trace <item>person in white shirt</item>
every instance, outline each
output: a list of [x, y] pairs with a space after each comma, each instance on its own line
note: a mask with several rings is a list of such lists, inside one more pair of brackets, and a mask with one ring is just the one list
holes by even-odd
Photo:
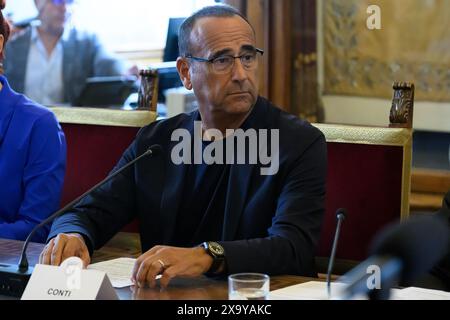
[[113, 76], [137, 74], [137, 67], [127, 68], [124, 62], [108, 53], [95, 35], [86, 32], [82, 32], [68, 25], [72, 12], [74, 0], [35, 0], [40, 22], [37, 26], [32, 25], [21, 32], [15, 34], [5, 49], [7, 56], [4, 62], [5, 68], [5, 73], [11, 84], [17, 91], [22, 92], [37, 102], [47, 105], [66, 103], [74, 103], [78, 98], [85, 84], [87, 78], [97, 76]]

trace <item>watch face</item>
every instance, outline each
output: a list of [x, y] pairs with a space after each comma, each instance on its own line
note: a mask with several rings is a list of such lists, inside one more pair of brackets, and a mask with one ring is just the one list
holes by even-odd
[[215, 255], [219, 255], [220, 256], [224, 255], [224, 250], [222, 246], [216, 242], [209, 242], [209, 248]]

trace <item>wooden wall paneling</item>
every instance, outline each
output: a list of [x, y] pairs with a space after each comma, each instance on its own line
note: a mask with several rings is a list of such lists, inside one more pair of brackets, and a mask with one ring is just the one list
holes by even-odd
[[259, 67], [259, 91], [260, 95], [270, 99], [269, 90], [269, 60], [270, 54], [268, 45], [269, 43], [269, 21], [268, 17], [269, 13], [269, 4], [268, 0], [249, 0], [247, 3], [246, 13], [247, 11], [247, 18], [252, 26], [254, 27], [256, 35], [256, 45], [265, 51], [265, 52], [262, 58], [262, 62]]
[[297, 0], [226, 0], [223, 2], [229, 4], [239, 9], [243, 13], [245, 12], [247, 18], [255, 29], [257, 46], [261, 48], [265, 51], [259, 70], [259, 81], [260, 95], [265, 97], [281, 108], [291, 112], [292, 50], [292, 34], [291, 30], [292, 18], [292, 2]]
[[291, 111], [291, 86], [292, 64], [292, 36], [291, 27], [292, 23], [291, 0], [270, 0], [270, 28], [269, 32], [270, 38], [269, 42], [270, 56], [269, 66], [270, 70], [269, 75], [270, 79], [269, 92], [269, 96], [272, 102], [281, 108], [287, 111]]

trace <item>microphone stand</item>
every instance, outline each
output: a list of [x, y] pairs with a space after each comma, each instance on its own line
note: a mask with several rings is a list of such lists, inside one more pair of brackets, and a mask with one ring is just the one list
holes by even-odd
[[331, 255], [329, 261], [326, 280], [327, 285], [327, 289], [328, 299], [332, 298], [331, 297], [331, 276], [334, 265], [335, 258], [340, 231], [342, 223], [345, 219], [346, 215], [347, 214], [345, 209], [340, 208], [336, 212], [336, 217], [338, 221], [337, 224], [336, 231], [333, 243]]
[[161, 145], [152, 145], [142, 154], [126, 164], [122, 167], [95, 185], [87, 191], [50, 216], [34, 227], [26, 239], [23, 246], [18, 266], [0, 264], [0, 294], [4, 294], [19, 297], [23, 292], [31, 276], [33, 268], [29, 266], [26, 251], [33, 236], [37, 230], [65, 213], [72, 208], [75, 204], [98, 188], [118, 175], [144, 157], [156, 154], [156, 153], [161, 150]]

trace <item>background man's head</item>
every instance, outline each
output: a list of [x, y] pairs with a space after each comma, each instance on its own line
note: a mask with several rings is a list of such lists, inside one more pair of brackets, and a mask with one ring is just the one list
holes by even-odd
[[71, 13], [71, 7], [73, 4], [74, 0], [34, 0], [36, 7], [38, 11], [39, 17], [41, 24], [40, 28], [46, 32], [51, 34], [58, 35], [62, 34], [66, 23], [70, 17]]
[[[180, 28], [179, 35], [179, 45], [180, 55], [177, 64], [181, 79], [186, 88], [194, 90], [201, 112], [218, 112], [235, 115], [248, 113], [255, 103], [258, 95], [257, 63], [250, 68], [244, 65], [240, 59], [234, 59], [233, 67], [221, 73], [216, 70], [211, 62], [213, 58], [227, 56], [238, 57], [255, 51], [256, 43], [254, 30], [246, 18], [235, 9], [229, 6], [219, 5], [204, 8], [198, 11], [184, 21]], [[208, 59], [209, 63], [195, 58]]]

